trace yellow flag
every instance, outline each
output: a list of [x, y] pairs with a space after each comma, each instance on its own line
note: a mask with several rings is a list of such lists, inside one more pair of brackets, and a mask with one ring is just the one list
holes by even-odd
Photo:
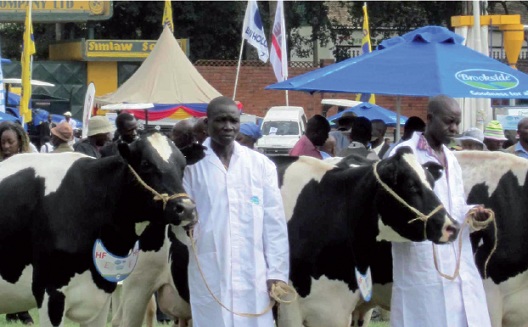
[[25, 123], [32, 121], [32, 114], [29, 108], [29, 103], [31, 96], [31, 82], [32, 60], [32, 55], [36, 53], [32, 26], [31, 13], [31, 8], [32, 4], [30, 0], [27, 4], [26, 12], [25, 27], [23, 37], [23, 47], [21, 60], [22, 80], [22, 94], [20, 102], [20, 115]]
[[172, 33], [173, 31], [174, 33], [174, 27], [171, 2], [170, 0], [165, 0], [165, 4], [163, 16], [162, 25], [163, 27], [168, 26]]
[[[371, 42], [369, 28], [369, 23], [366, 3], [364, 3], [363, 8], [364, 17], [363, 26], [363, 34], [361, 50], [362, 55], [372, 52], [371, 46]], [[375, 94], [363, 93], [365, 94], [358, 94], [356, 97], [356, 101], [369, 102], [375, 104]]]

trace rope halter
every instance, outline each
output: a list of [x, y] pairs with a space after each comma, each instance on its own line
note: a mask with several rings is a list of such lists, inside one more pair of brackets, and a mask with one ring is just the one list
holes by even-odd
[[377, 181], [383, 188], [386, 191], [401, 204], [415, 214], [417, 217], [407, 222], [410, 224], [414, 222], [420, 220], [424, 222], [424, 240], [428, 239], [427, 238], [427, 233], [426, 228], [428, 219], [445, 207], [441, 203], [427, 215], [421, 212], [417, 209], [410, 205], [393, 190], [386, 183], [382, 181], [377, 171], [377, 167], [380, 161], [379, 161], [374, 164], [373, 169], [374, 176], [375, 176]]
[[171, 200], [185, 197], [190, 198], [190, 196], [186, 193], [177, 193], [169, 196], [166, 192], [161, 194], [151, 187], [144, 182], [137, 172], [133, 169], [133, 167], [129, 164], [128, 166], [130, 170], [140, 184], [154, 195], [153, 200], [156, 201], [162, 201], [163, 203], [163, 210], [165, 210], [167, 203]]

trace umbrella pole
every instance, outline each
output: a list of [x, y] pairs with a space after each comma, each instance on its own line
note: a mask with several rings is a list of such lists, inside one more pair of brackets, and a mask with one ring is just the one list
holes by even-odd
[[146, 109], [144, 110], [145, 114], [145, 131], [147, 130], [148, 126], [148, 118], [149, 118], [148, 114], [148, 110]]
[[396, 101], [397, 114], [396, 125], [396, 142], [400, 140], [401, 133], [400, 128], [401, 107], [401, 97], [399, 96], [397, 96]]
[[290, 106], [289, 105], [288, 90], [285, 91], [286, 102], [286, 106]]

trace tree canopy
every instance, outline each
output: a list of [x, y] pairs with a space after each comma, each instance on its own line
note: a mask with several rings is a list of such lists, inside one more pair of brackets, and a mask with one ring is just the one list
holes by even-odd
[[[173, 15], [176, 38], [190, 38], [190, 60], [203, 59], [238, 59], [241, 39], [241, 31], [247, 2], [239, 1], [172, 1]], [[299, 57], [308, 57], [313, 54], [314, 42], [324, 47], [330, 41], [336, 43], [337, 39], [356, 29], [361, 29], [363, 17], [362, 9], [363, 1], [339, 1], [340, 9], [349, 13], [349, 19], [345, 24], [329, 17], [329, 2], [321, 1], [285, 1], [285, 12], [288, 35], [288, 51], [294, 51]], [[93, 28], [95, 39], [157, 39], [162, 31], [161, 23], [164, 5], [164, 1], [113, 1], [113, 16], [105, 21], [82, 23], [68, 23], [64, 25], [63, 39], [74, 39], [87, 38], [89, 29]], [[449, 26], [450, 16], [461, 15], [464, 9], [464, 1], [372, 1], [367, 3], [372, 36], [382, 35], [384, 39], [395, 34], [400, 34], [425, 25], [436, 25]], [[8, 58], [19, 60], [21, 51], [23, 27], [23, 23], [0, 23], [2, 55]], [[48, 56], [48, 44], [55, 42], [55, 24], [34, 23], [34, 32], [37, 50], [36, 59], [45, 60]], [[270, 36], [276, 5], [275, 1], [259, 1], [258, 5], [266, 33]], [[507, 12], [509, 4], [506, 0], [499, 2], [487, 2], [491, 14], [497, 9]], [[349, 56], [345, 46], [340, 53], [337, 46], [334, 52], [339, 59]], [[246, 58], [257, 58], [255, 49], [248, 46], [246, 50]], [[299, 32], [303, 25], [311, 28], [311, 35], [307, 36]], [[519, 2], [528, 7], [528, 2]]]

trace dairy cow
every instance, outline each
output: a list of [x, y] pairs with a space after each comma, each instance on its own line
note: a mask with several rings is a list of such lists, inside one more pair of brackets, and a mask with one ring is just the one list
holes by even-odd
[[[525, 327], [528, 320], [528, 313], [523, 305], [528, 301], [528, 241], [525, 236], [528, 229], [528, 182], [528, 160], [509, 154], [498, 152], [463, 151], [455, 153], [462, 169], [465, 192], [469, 204], [482, 204], [494, 210], [497, 230], [493, 225], [480, 231], [471, 233], [471, 237], [476, 263], [482, 278], [487, 298], [488, 307], [493, 327]], [[377, 248], [375, 256], [378, 274], [373, 274], [374, 287], [373, 302], [364, 303], [356, 308], [362, 313], [373, 305], [379, 305], [390, 310], [390, 303], [392, 280], [392, 261], [390, 243]]]
[[[95, 264], [97, 246], [102, 245], [107, 252], [118, 258], [128, 256], [138, 239], [145, 246], [153, 239], [148, 236], [163, 231], [165, 225], [171, 224], [183, 226], [191, 224], [195, 219], [194, 203], [185, 195], [181, 181], [186, 159], [167, 137], [152, 132], [129, 145], [123, 144], [119, 146], [119, 155], [97, 160], [78, 153], [50, 154], [19, 154], [0, 163], [0, 280], [0, 313], [18, 312], [38, 306], [41, 326], [60, 326], [66, 317], [85, 326], [105, 326], [107, 317], [110, 297], [116, 286], [115, 282], [103, 278]], [[150, 223], [139, 237], [136, 231], [136, 224], [146, 220]]]
[[[288, 225], [290, 248], [290, 281], [301, 297], [293, 304], [280, 304], [278, 322], [279, 327], [322, 326], [347, 326], [351, 313], [360, 298], [356, 278], [356, 270], [363, 275], [373, 260], [373, 252], [376, 240], [407, 241], [421, 241], [427, 239], [437, 243], [452, 241], [458, 232], [458, 224], [449, 217], [443, 207], [432, 215], [425, 223], [417, 218], [417, 214], [402, 202], [415, 208], [425, 216], [433, 212], [441, 204], [432, 190], [433, 177], [420, 166], [409, 148], [402, 148], [393, 157], [373, 165], [366, 165], [355, 168], [340, 168], [310, 157], [301, 157], [290, 162], [278, 162], [280, 184]], [[391, 189], [400, 197], [399, 201], [386, 190]]]
[[528, 231], [528, 160], [507, 153], [493, 152], [480, 152], [469, 151], [455, 153], [462, 168], [465, 191], [468, 203], [481, 203], [494, 210], [496, 216], [497, 234], [496, 239], [494, 226], [477, 232], [472, 233], [471, 237], [474, 248], [476, 263], [483, 279], [492, 326], [497, 327], [525, 327], [528, 321], [528, 312], [525, 306], [528, 301], [528, 239], [526, 235]]

